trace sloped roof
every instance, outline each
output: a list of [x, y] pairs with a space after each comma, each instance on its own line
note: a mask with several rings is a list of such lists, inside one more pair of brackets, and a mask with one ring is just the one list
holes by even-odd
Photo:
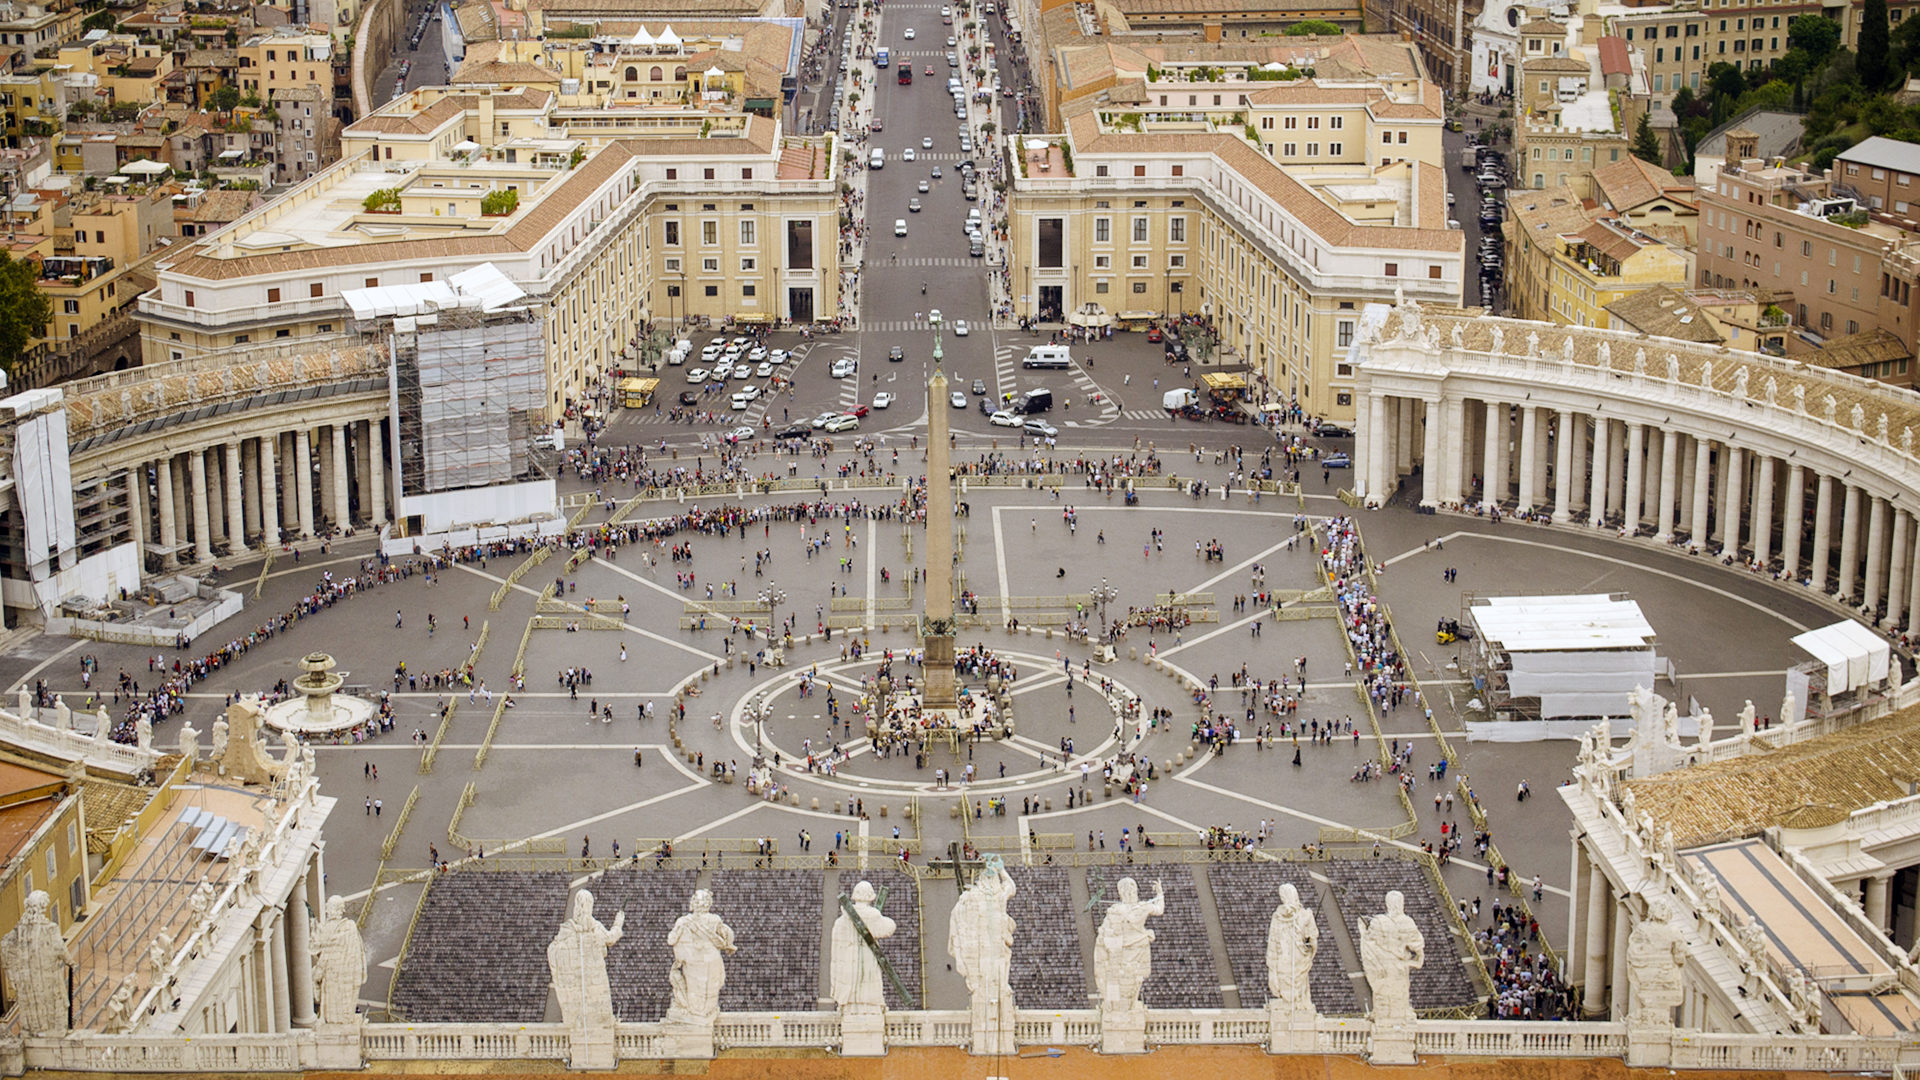
[[1624, 213], [1660, 198], [1667, 198], [1691, 207], [1696, 206], [1693, 178], [1679, 178], [1658, 166], [1629, 155], [1620, 161], [1595, 169], [1591, 175], [1595, 189], [1606, 203], [1617, 213]]
[[1630, 51], [1624, 39], [1618, 36], [1607, 36], [1599, 39], [1597, 44], [1601, 68], [1604, 75], [1626, 75], [1631, 73]]
[[1879, 326], [1854, 334], [1832, 339], [1818, 350], [1803, 356], [1794, 357], [1811, 365], [1835, 369], [1847, 369], [1878, 362], [1912, 357], [1913, 353], [1897, 336]]
[[1607, 306], [1606, 310], [1633, 329], [1646, 334], [1706, 344], [1722, 344], [1724, 340], [1716, 322], [1683, 294], [1665, 285], [1658, 285], [1631, 293]]

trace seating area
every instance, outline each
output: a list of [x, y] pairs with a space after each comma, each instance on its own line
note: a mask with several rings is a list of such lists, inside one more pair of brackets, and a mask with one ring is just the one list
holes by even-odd
[[[881, 942], [881, 952], [891, 963], [903, 984], [911, 991], [919, 1008], [926, 1008], [921, 963], [921, 913], [916, 880], [895, 868], [867, 872], [841, 871], [838, 887], [841, 891], [849, 890], [862, 879], [869, 881], [876, 889], [885, 888], [889, 890], [883, 913], [895, 921], [895, 934]], [[889, 980], [885, 986], [885, 1000], [888, 1008], [905, 1008], [909, 1007]], [[838, 891], [828, 900], [837, 902]], [[836, 910], [829, 915], [838, 918]]]
[[726, 982], [719, 1002], [725, 1011], [788, 1011], [817, 1009], [822, 992], [822, 939], [823, 883], [817, 871], [719, 869], [712, 873], [710, 888], [714, 897], [714, 908], [733, 929], [739, 951], [728, 958]]
[[1357, 1015], [1361, 1011], [1357, 994], [1341, 960], [1336, 931], [1317, 886], [1305, 866], [1279, 863], [1233, 863], [1209, 863], [1208, 875], [1233, 976], [1243, 1007], [1260, 1007], [1268, 1000], [1266, 950], [1272, 916], [1279, 903], [1278, 890], [1283, 883], [1295, 884], [1302, 903], [1315, 911], [1320, 943], [1310, 975], [1311, 995], [1318, 1012], [1328, 1015]]
[[1079, 918], [1073, 903], [1067, 869], [1063, 867], [1031, 867], [1010, 865], [1006, 868], [1017, 889], [1009, 905], [1009, 913], [1016, 923], [1010, 978], [1016, 1002], [1021, 1008], [1040, 1009], [1087, 1008], [1089, 980], [1085, 969], [1079, 934]]
[[[551, 978], [545, 951], [565, 917], [570, 877], [564, 872], [497, 872], [471, 871], [434, 875], [396, 980], [392, 1000], [399, 1015], [419, 1022], [464, 1022], [535, 1023], [545, 1021]], [[605, 921], [612, 920], [612, 907], [600, 904], [595, 913]]]
[[1147, 1006], [1159, 1008], [1219, 1008], [1223, 1006], [1220, 984], [1192, 870], [1182, 864], [1133, 868], [1097, 866], [1087, 868], [1087, 885], [1090, 896], [1098, 897], [1091, 912], [1096, 935], [1108, 903], [1118, 898], [1116, 884], [1121, 877], [1134, 876], [1143, 899], [1151, 898], [1156, 880], [1164, 885], [1166, 914], [1149, 919], [1146, 926], [1156, 934], [1151, 946], [1152, 968], [1140, 995]]
[[193, 838], [190, 847], [202, 856], [225, 860], [231, 852], [239, 851], [248, 830], [246, 827], [199, 807], [188, 807], [180, 816], [180, 824]]
[[686, 905], [697, 887], [698, 871], [654, 869], [647, 863], [644, 869], [634, 864], [606, 872], [587, 886], [595, 895], [597, 919], [609, 923], [616, 911], [625, 911], [624, 938], [609, 951], [607, 961], [615, 1014], [623, 1021], [642, 1022], [658, 1020], [664, 1015], [671, 998], [667, 977], [673, 954], [665, 940], [675, 921], [688, 910]]
[[1416, 1010], [1450, 1008], [1471, 1005], [1475, 999], [1474, 989], [1462, 965], [1451, 921], [1422, 865], [1395, 859], [1338, 860], [1325, 864], [1333, 887], [1333, 895], [1357, 947], [1359, 939], [1358, 917], [1383, 913], [1385, 892], [1398, 889], [1405, 897], [1405, 910], [1425, 937], [1425, 965], [1411, 974], [1411, 1000]]

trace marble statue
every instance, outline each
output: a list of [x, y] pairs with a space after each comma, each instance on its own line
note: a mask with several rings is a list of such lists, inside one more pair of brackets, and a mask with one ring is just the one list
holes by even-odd
[[1270, 1005], [1277, 1005], [1282, 1013], [1297, 1015], [1314, 1013], [1310, 990], [1310, 972], [1318, 948], [1318, 930], [1315, 915], [1301, 904], [1296, 885], [1284, 882], [1279, 889], [1280, 904], [1271, 917], [1266, 952]]
[[318, 1018], [322, 1024], [346, 1024], [358, 1021], [357, 1005], [360, 987], [366, 981], [368, 956], [357, 922], [347, 915], [347, 901], [338, 894], [326, 900], [324, 918], [313, 921], [311, 933], [312, 967]]
[[1440, 332], [1438, 326], [1429, 325], [1424, 329], [1423, 341], [1428, 350], [1438, 351], [1440, 347]]
[[28, 1035], [53, 1035], [69, 1030], [69, 970], [73, 963], [59, 925], [48, 916], [51, 899], [44, 890], [34, 890], [27, 896], [23, 912], [14, 928], [0, 939], [0, 966], [6, 973], [8, 986], [17, 1005], [21, 1031]]
[[[830, 990], [833, 1000], [846, 1012], [876, 1014], [884, 1010], [883, 976], [877, 957], [862, 939], [851, 916], [843, 909], [833, 925]], [[877, 894], [870, 882], [860, 881], [851, 892], [851, 906], [870, 936], [877, 942], [892, 936], [896, 928], [895, 921], [883, 915], [876, 903]]]
[[198, 761], [199, 733], [189, 722], [182, 726], [179, 736], [179, 754], [190, 763]]
[[18, 717], [23, 720], [30, 720], [33, 714], [32, 695], [27, 686], [23, 683], [16, 691], [16, 706]]
[[1865, 432], [1865, 412], [1861, 404], [1855, 403], [1851, 408], [1849, 413], [1850, 425], [1854, 430]]
[[1451, 332], [1451, 339], [1453, 348], [1457, 350], [1464, 348], [1464, 328], [1463, 324], [1459, 322], [1455, 322], [1452, 327]]
[[1779, 715], [1780, 721], [1783, 725], [1791, 725], [1795, 720], [1795, 711], [1797, 702], [1794, 694], [1789, 690], [1783, 697]]
[[1669, 745], [1678, 744], [1679, 740], [1678, 711], [1676, 703], [1670, 700], [1665, 703], [1662, 715], [1664, 736]]
[[133, 1026], [134, 999], [137, 989], [137, 976], [130, 973], [121, 980], [108, 1002], [103, 1027], [106, 1034], [123, 1034], [129, 1032]]
[[1644, 348], [1637, 348], [1634, 359], [1634, 367], [1635, 375], [1639, 377], [1644, 377], [1647, 373], [1647, 367], [1646, 352]]
[[1637, 802], [1633, 788], [1626, 788], [1622, 797], [1621, 806], [1623, 817], [1629, 822], [1634, 821]]
[[1597, 351], [1597, 359], [1599, 368], [1604, 372], [1611, 371], [1611, 343], [1603, 340], [1599, 345]]
[[1128, 1012], [1141, 1008], [1139, 994], [1151, 968], [1150, 946], [1156, 934], [1145, 926], [1147, 918], [1165, 914], [1164, 886], [1156, 881], [1153, 900], [1141, 901], [1135, 880], [1124, 876], [1115, 885], [1120, 898], [1110, 904], [1098, 930], [1094, 949], [1095, 983], [1099, 993], [1099, 1007], [1106, 1012]]
[[1015, 1003], [1010, 980], [1015, 923], [1007, 910], [1017, 888], [999, 855], [987, 855], [985, 868], [959, 897], [951, 912], [948, 945], [955, 971], [964, 978], [969, 992], [976, 1053], [980, 1052], [981, 1035], [986, 1034], [986, 1042], [1010, 1044], [1015, 1022]]
[[1540, 354], [1540, 338], [1537, 332], [1530, 332], [1526, 339], [1526, 358], [1537, 358]]
[[1661, 826], [1659, 838], [1659, 846], [1661, 854], [1666, 863], [1670, 867], [1679, 865], [1675, 835], [1670, 824]]
[[1637, 922], [1628, 937], [1627, 956], [1630, 996], [1630, 1022], [1637, 1025], [1669, 1028], [1672, 1024], [1672, 1009], [1682, 1001], [1682, 974], [1686, 961], [1686, 951], [1680, 931], [1670, 923], [1671, 913], [1667, 897], [1656, 895], [1649, 900], [1647, 917]]
[[1796, 966], [1789, 969], [1786, 977], [1788, 1002], [1797, 1022], [1802, 1022], [1809, 1012], [1809, 1003], [1813, 998], [1810, 982], [1803, 968]]
[[1489, 352], [1493, 354], [1500, 354], [1504, 352], [1504, 328], [1497, 324], [1491, 327], [1491, 346]]
[[1751, 699], [1746, 699], [1743, 706], [1738, 715], [1740, 730], [1744, 732], [1754, 731], [1757, 712]]
[[166, 978], [173, 961], [173, 940], [171, 935], [163, 932], [157, 935], [149, 945], [148, 954], [148, 969], [149, 981], [158, 986]]
[[136, 728], [137, 744], [140, 750], [152, 751], [152, 723], [143, 711], [136, 721]]
[[[216, 763], [221, 774], [243, 784], [267, 784], [284, 776], [285, 764], [270, 757], [262, 745], [261, 726], [262, 707], [259, 697], [250, 695], [236, 701], [227, 708], [223, 717], [229, 726], [230, 735], [223, 752], [216, 749]], [[215, 726], [215, 746], [220, 747], [219, 727]]]
[[1385, 895], [1386, 913], [1360, 919], [1360, 956], [1373, 1001], [1372, 1015], [1375, 1024], [1410, 1025], [1415, 1018], [1410, 998], [1411, 973], [1424, 965], [1424, 937], [1410, 916], [1404, 914], [1404, 896], [1399, 890], [1390, 890]]
[[1796, 412], [1803, 414], [1807, 412], [1805, 403], [1806, 389], [1805, 385], [1796, 385], [1790, 388], [1790, 395], [1793, 401], [1793, 407]]
[[1721, 895], [1718, 880], [1712, 873], [1703, 871], [1700, 885], [1702, 914], [1717, 916], [1721, 913]]
[[1900, 447], [1904, 453], [1911, 455], [1913, 451], [1914, 439], [1914, 434], [1911, 426], [1903, 426], [1900, 436]]
[[1681, 377], [1679, 361], [1676, 354], [1669, 352], [1665, 357], [1669, 382], [1679, 383]]
[[1763, 395], [1766, 402], [1769, 406], [1777, 405], [1778, 386], [1776, 379], [1772, 376], [1768, 376], [1763, 386]]
[[1714, 723], [1710, 709], [1702, 705], [1697, 718], [1696, 745], [1703, 747], [1710, 741]]
[[55, 727], [62, 731], [73, 730], [72, 710], [64, 701], [63, 695], [56, 694], [54, 698]]
[[1740, 920], [1736, 931], [1736, 935], [1740, 943], [1754, 961], [1763, 963], [1767, 955], [1765, 932], [1758, 920], [1751, 916], [1743, 916]]
[[225, 717], [221, 716], [212, 726], [212, 759], [217, 765], [225, 758], [229, 737], [229, 725]]
[[1733, 391], [1736, 396], [1745, 399], [1748, 395], [1748, 391], [1750, 375], [1749, 368], [1743, 364], [1736, 372]]
[[730, 954], [737, 950], [732, 929], [711, 911], [713, 897], [707, 889], [699, 889], [689, 898], [688, 913], [679, 917], [666, 938], [673, 953], [673, 961], [668, 977], [672, 999], [665, 1018], [668, 1023], [711, 1025], [719, 1015], [719, 996], [725, 980], [723, 953]]
[[1876, 434], [1880, 441], [1884, 443], [1888, 441], [1890, 421], [1887, 413], [1883, 411], [1878, 415], [1876, 426]]
[[574, 895], [569, 915], [548, 947], [547, 956], [554, 990], [558, 1000], [563, 1021], [577, 1028], [610, 1026], [615, 1022], [605, 952], [623, 937], [624, 911], [618, 912], [610, 929], [593, 917], [593, 895], [583, 888]]
[[1571, 335], [1563, 338], [1561, 353], [1561, 358], [1564, 364], [1573, 364], [1575, 353], [1574, 343]]
[[105, 707], [102, 705], [97, 708], [95, 716], [96, 724], [93, 734], [93, 739], [98, 743], [109, 742], [113, 725], [110, 717]]
[[1832, 394], [1826, 394], [1821, 401], [1823, 417], [1829, 425], [1836, 423], [1838, 402]]
[[189, 904], [192, 917], [190, 926], [196, 926], [207, 919], [217, 898], [214, 887], [204, 874], [190, 896]]
[[1713, 372], [1713, 362], [1709, 359], [1702, 362], [1700, 379], [1702, 388], [1709, 390], [1714, 389]]

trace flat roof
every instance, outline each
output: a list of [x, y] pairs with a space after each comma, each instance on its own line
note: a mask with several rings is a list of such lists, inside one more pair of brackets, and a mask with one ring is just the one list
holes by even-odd
[[1636, 602], [1598, 594], [1519, 597], [1477, 597], [1469, 610], [1477, 629], [1488, 642], [1508, 652], [1557, 651], [1651, 647], [1655, 634]]
[[1731, 910], [1757, 922], [1765, 934], [1768, 952], [1782, 969], [1802, 968], [1815, 980], [1857, 979], [1869, 981], [1893, 977], [1892, 969], [1873, 945], [1861, 937], [1763, 841], [1755, 837], [1682, 853], [1682, 859], [1712, 874], [1719, 883], [1723, 903]]

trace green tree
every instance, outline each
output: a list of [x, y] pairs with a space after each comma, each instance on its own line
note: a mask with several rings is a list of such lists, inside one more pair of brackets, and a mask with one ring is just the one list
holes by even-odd
[[213, 104], [218, 111], [230, 111], [240, 104], [241, 96], [237, 88], [230, 85], [222, 85], [213, 92]]
[[1886, 0], [1864, 0], [1858, 39], [1858, 53], [1857, 70], [1864, 86], [1869, 90], [1877, 91], [1885, 86], [1889, 77], [1889, 27]]
[[52, 315], [51, 302], [37, 286], [37, 263], [27, 260], [16, 260], [8, 252], [0, 251], [0, 368], [12, 375], [32, 341], [41, 334]]
[[1793, 18], [1789, 26], [1788, 40], [1789, 48], [1803, 51], [1814, 66], [1823, 63], [1841, 43], [1841, 27], [1834, 20], [1818, 15], [1802, 15]]
[[1339, 26], [1326, 20], [1308, 19], [1288, 25], [1283, 31], [1286, 36], [1305, 36], [1309, 35], [1330, 36], [1340, 36], [1344, 32]]
[[118, 24], [117, 16], [113, 11], [101, 10], [90, 15], [82, 22], [82, 30], [88, 32], [99, 30], [113, 31]]
[[1661, 163], [1661, 147], [1657, 136], [1651, 126], [1648, 115], [1643, 113], [1637, 125], [1632, 151], [1633, 155], [1647, 162], [1657, 165]]

